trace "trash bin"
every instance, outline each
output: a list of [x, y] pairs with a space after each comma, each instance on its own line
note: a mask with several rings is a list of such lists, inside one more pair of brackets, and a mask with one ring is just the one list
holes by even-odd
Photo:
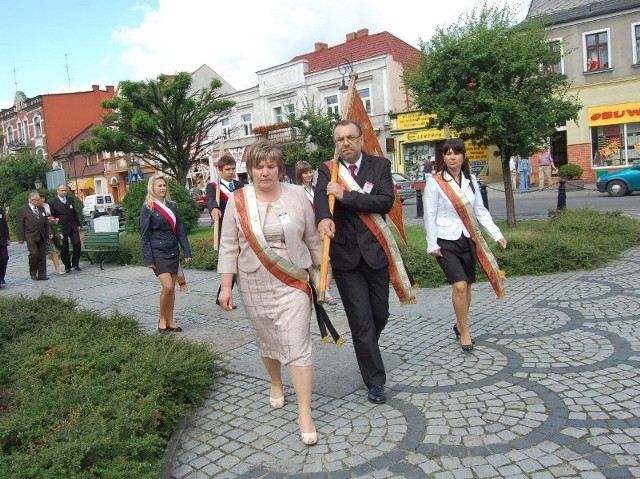
[[94, 228], [95, 232], [119, 232], [119, 216], [101, 216], [93, 220]]

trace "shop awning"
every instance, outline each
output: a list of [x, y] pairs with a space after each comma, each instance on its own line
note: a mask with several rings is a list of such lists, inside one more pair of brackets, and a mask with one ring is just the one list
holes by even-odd
[[95, 185], [94, 178], [87, 178], [86, 180], [85, 178], [83, 185], [81, 189], [86, 190], [91, 189], [95, 189]]

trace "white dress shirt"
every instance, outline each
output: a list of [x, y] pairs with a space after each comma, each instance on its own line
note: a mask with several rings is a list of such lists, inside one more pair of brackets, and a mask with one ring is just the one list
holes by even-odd
[[[457, 241], [463, 233], [465, 237], [470, 237], [470, 233], [464, 225], [452, 203], [433, 177], [429, 177], [427, 181], [423, 198], [425, 215], [424, 216], [428, 254], [441, 248], [437, 243], [437, 238]], [[494, 222], [488, 210], [484, 207], [478, 183], [474, 175], [469, 181], [463, 174], [460, 186], [445, 173], [445, 178], [451, 179], [451, 186], [462, 191], [472, 206], [476, 219], [495, 241], [503, 239], [503, 235]], [[475, 192], [471, 189], [471, 181], [473, 181]]]

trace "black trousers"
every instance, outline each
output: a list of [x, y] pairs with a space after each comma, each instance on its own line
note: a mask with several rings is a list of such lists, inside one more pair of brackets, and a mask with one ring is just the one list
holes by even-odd
[[42, 278], [46, 277], [46, 269], [47, 253], [46, 255], [47, 240], [43, 240], [35, 243], [27, 243], [29, 267], [30, 276], [37, 276], [38, 278]]
[[[78, 267], [81, 254], [81, 243], [79, 233], [78, 231], [73, 231], [68, 234], [63, 234], [61, 252], [61, 259], [66, 269], [70, 269], [72, 267]], [[72, 247], [72, 255], [71, 260], [69, 254], [69, 241], [71, 241]]]
[[5, 243], [4, 245], [0, 245], [0, 280], [4, 280], [5, 278], [8, 262], [9, 257], [8, 253], [8, 249]]
[[364, 383], [369, 389], [386, 383], [386, 374], [378, 342], [381, 334], [389, 319], [389, 275], [387, 266], [381, 269], [371, 269], [362, 258], [354, 270], [345, 270], [333, 269], [333, 274], [348, 321], [352, 336], [357, 361]]

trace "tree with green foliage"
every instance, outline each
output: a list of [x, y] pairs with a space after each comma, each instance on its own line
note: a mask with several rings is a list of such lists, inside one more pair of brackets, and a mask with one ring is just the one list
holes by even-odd
[[[140, 233], [140, 210], [146, 197], [148, 181], [135, 181], [129, 185], [129, 189], [120, 203], [123, 210], [125, 231], [131, 233]], [[169, 181], [168, 186], [171, 199], [175, 202], [187, 232], [189, 232], [198, 224], [198, 220], [200, 216], [200, 211], [193, 198], [186, 189], [175, 181]]]
[[333, 158], [335, 148], [332, 131], [334, 125], [339, 119], [338, 115], [330, 112], [321, 106], [315, 104], [313, 99], [305, 98], [301, 108], [289, 121], [289, 125], [293, 128], [297, 128], [300, 133], [301, 141], [282, 146], [286, 164], [294, 164], [299, 160], [306, 160], [316, 169], [322, 163]]
[[0, 163], [0, 204], [4, 205], [9, 203], [20, 193], [27, 191], [32, 191], [35, 189], [34, 182], [38, 177], [43, 183], [45, 182], [46, 174], [51, 168], [48, 162], [40, 156], [33, 154], [27, 150], [22, 150], [16, 156], [11, 156]]
[[79, 143], [80, 151], [84, 154], [93, 154], [103, 151], [120, 151], [137, 154], [153, 162], [157, 169], [174, 178], [180, 185], [185, 185], [188, 172], [192, 165], [205, 157], [215, 141], [209, 134], [213, 126], [228, 115], [235, 102], [222, 97], [218, 91], [222, 84], [221, 80], [213, 78], [209, 85], [196, 92], [192, 91], [192, 76], [185, 71], [172, 76], [161, 75], [154, 80], [136, 82], [126, 81], [121, 83], [119, 95], [101, 104], [107, 110], [104, 123], [92, 130], [92, 137]]
[[557, 126], [571, 120], [575, 121], [581, 107], [576, 96], [569, 94], [570, 82], [566, 76], [555, 71], [553, 66], [560, 61], [560, 49], [552, 49], [546, 40], [543, 21], [534, 19], [516, 25], [515, 10], [511, 7], [489, 6], [486, 2], [449, 27], [437, 29], [431, 40], [421, 44], [421, 60], [416, 70], [405, 73], [406, 85], [413, 94], [416, 105], [421, 110], [435, 115], [432, 126], [443, 128], [447, 127], [459, 133], [462, 138], [472, 140], [479, 146], [496, 146], [501, 160], [507, 206], [507, 224], [515, 227], [515, 210], [508, 166], [510, 156], [515, 152], [526, 154], [536, 151], [555, 133]]

